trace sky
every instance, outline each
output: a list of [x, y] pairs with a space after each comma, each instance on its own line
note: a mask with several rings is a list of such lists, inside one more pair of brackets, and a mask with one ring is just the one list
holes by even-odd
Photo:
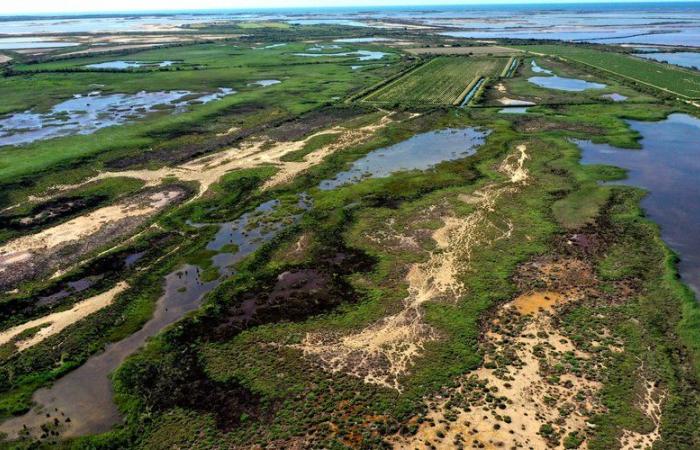
[[[19, 1], [0, 0], [0, 15], [55, 13], [144, 11], [210, 9], [245, 9], [307, 7], [350, 6], [415, 5], [480, 4], [546, 3], [576, 3], [576, 0], [538, 0], [534, 1], [522, 0], [394, 0], [335, 0], [331, 2], [327, 0], [153, 0], [26, 0]], [[587, 0], [587, 2], [600, 2], [611, 3], [607, 0]], [[613, 3], [626, 3], [629, 1], [618, 1]], [[654, 3], [664, 2], [668, 0], [662, 0]]]

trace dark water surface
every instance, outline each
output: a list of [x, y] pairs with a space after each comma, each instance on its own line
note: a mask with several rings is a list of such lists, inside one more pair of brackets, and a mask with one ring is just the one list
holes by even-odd
[[[61, 378], [50, 387], [37, 390], [32, 399], [38, 406], [24, 415], [9, 420], [0, 425], [0, 432], [7, 433], [10, 438], [16, 437], [24, 425], [34, 430], [57, 417], [62, 429], [62, 436], [67, 437], [104, 432], [121, 422], [122, 418], [113, 400], [112, 384], [109, 375], [130, 355], [137, 351], [151, 337], [199, 307], [204, 296], [216, 287], [234, 271], [229, 267], [250, 255], [284, 229], [284, 224], [265, 219], [265, 215], [273, 212], [280, 202], [272, 199], [234, 221], [220, 224], [190, 224], [197, 227], [219, 226], [219, 230], [206, 249], [220, 251], [228, 244], [235, 244], [236, 249], [232, 252], [219, 253], [212, 258], [213, 265], [219, 269], [221, 276], [218, 280], [203, 282], [200, 277], [200, 269], [192, 265], [185, 265], [165, 276], [165, 293], [157, 302], [153, 317], [137, 332], [122, 340], [107, 346], [105, 351], [92, 357], [83, 365]], [[305, 195], [301, 195], [298, 206], [302, 211], [310, 207], [310, 199]], [[301, 213], [291, 217], [296, 221], [301, 217]]]
[[679, 271], [683, 279], [696, 293], [700, 294], [700, 191], [700, 119], [684, 114], [672, 114], [665, 121], [653, 122], [627, 121], [631, 127], [641, 134], [643, 150], [625, 150], [602, 144], [594, 144], [588, 141], [576, 141], [582, 151], [582, 162], [586, 164], [608, 164], [628, 169], [628, 179], [619, 182], [647, 189], [650, 193], [642, 200], [642, 205], [648, 216], [661, 226], [661, 233], [664, 240], [680, 257]]

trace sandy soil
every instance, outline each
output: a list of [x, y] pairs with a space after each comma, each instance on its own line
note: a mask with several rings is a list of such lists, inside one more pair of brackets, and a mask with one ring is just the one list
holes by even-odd
[[498, 98], [498, 102], [506, 106], [533, 106], [536, 104], [535, 103], [528, 101], [521, 100], [508, 98], [509, 97]]
[[66, 328], [87, 316], [111, 304], [115, 297], [127, 289], [129, 285], [125, 282], [120, 282], [113, 288], [103, 293], [77, 303], [70, 309], [54, 313], [48, 315], [11, 328], [0, 333], [0, 346], [14, 340], [22, 333], [33, 328], [42, 327], [35, 333], [26, 339], [17, 341], [15, 343], [17, 350], [22, 351], [39, 343], [49, 337], [59, 333]]
[[641, 409], [652, 422], [655, 428], [649, 433], [643, 433], [625, 430], [620, 440], [622, 444], [621, 450], [651, 449], [653, 445], [661, 436], [660, 430], [661, 424], [662, 405], [666, 398], [666, 393], [653, 382], [643, 378], [644, 391], [640, 400], [640, 405]]
[[[248, 142], [212, 155], [207, 155], [175, 167], [166, 167], [155, 170], [132, 170], [113, 172], [104, 172], [78, 185], [69, 185], [58, 187], [58, 191], [72, 189], [97, 180], [119, 177], [128, 177], [143, 180], [147, 186], [157, 186], [169, 177], [188, 182], [195, 182], [199, 184], [199, 192], [196, 197], [200, 196], [213, 184], [217, 182], [226, 174], [234, 170], [254, 168], [264, 165], [276, 165], [280, 170], [266, 182], [263, 188], [268, 189], [288, 181], [298, 174], [319, 163], [328, 155], [343, 148], [358, 144], [369, 138], [377, 131], [390, 123], [392, 119], [388, 113], [377, 122], [357, 129], [348, 129], [337, 127], [321, 131], [298, 141], [286, 141], [272, 142], [265, 140], [259, 140]], [[280, 159], [290, 153], [303, 149], [309, 139], [328, 133], [339, 134], [339, 138], [334, 142], [309, 154], [300, 162], [285, 162]]]
[[93, 211], [37, 233], [20, 237], [0, 246], [0, 273], [2, 280], [0, 287], [4, 288], [50, 269], [60, 268], [79, 259], [82, 254], [118, 237], [127, 235], [146, 220], [172, 203], [184, 197], [185, 193], [180, 189], [169, 188], [163, 190], [148, 192]]
[[0, 64], [3, 64], [8, 62], [12, 60], [12, 57], [2, 54], [0, 54]]
[[401, 311], [383, 318], [357, 333], [343, 336], [323, 333], [309, 333], [297, 348], [303, 351], [305, 357], [319, 363], [324, 369], [334, 372], [340, 371], [361, 378], [366, 382], [401, 390], [400, 377], [406, 374], [427, 343], [440, 337], [424, 320], [422, 306], [428, 301], [455, 301], [465, 294], [460, 278], [471, 266], [471, 254], [475, 247], [489, 245], [497, 240], [510, 238], [513, 224], [496, 214], [496, 201], [503, 195], [516, 193], [521, 185], [527, 181], [528, 172], [524, 165], [527, 158], [526, 147], [521, 145], [514, 154], [508, 156], [499, 167], [499, 171], [509, 177], [504, 183], [488, 185], [474, 194], [477, 199], [475, 211], [465, 217], [447, 215], [442, 217], [443, 225], [432, 234], [432, 238], [437, 245], [437, 249], [429, 253], [427, 261], [411, 265], [405, 278], [408, 288], [408, 296], [403, 300]]

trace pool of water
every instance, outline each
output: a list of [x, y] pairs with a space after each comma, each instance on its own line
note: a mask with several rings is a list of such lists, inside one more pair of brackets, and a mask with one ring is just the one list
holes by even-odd
[[591, 89], [602, 89], [606, 87], [605, 84], [586, 81], [584, 80], [557, 76], [553, 75], [553, 76], [540, 77], [540, 76], [528, 78], [528, 81], [541, 87], [551, 89], [575, 92], [579, 92]]
[[152, 62], [116, 60], [115, 61], [110, 61], [86, 65], [87, 68], [100, 69], [116, 69], [118, 70], [147, 67], [169, 67], [178, 62], [169, 60]]
[[349, 170], [339, 173], [332, 179], [323, 180], [318, 187], [323, 190], [330, 190], [341, 186], [358, 182], [366, 178], [378, 178], [388, 176], [396, 172], [408, 170], [426, 170], [441, 162], [459, 159], [474, 154], [479, 147], [483, 144], [490, 131], [471, 127], [460, 129], [451, 128], [419, 134], [407, 140], [391, 146], [372, 151], [355, 162]]
[[663, 62], [693, 69], [700, 70], [700, 52], [677, 52], [675, 53], [641, 53], [634, 55], [636, 56], [661, 62]]
[[368, 43], [375, 42], [388, 41], [389, 39], [388, 38], [374, 37], [363, 37], [361, 38], [351, 38], [335, 39], [334, 42], [347, 43]]
[[527, 107], [507, 107], [500, 110], [499, 109], [499, 113], [506, 114], [523, 114], [527, 113], [529, 108]]
[[538, 86], [550, 89], [578, 92], [591, 89], [602, 89], [606, 87], [605, 84], [586, 81], [581, 79], [562, 77], [554, 75], [552, 71], [541, 67], [533, 60], [531, 63], [532, 72], [544, 74], [547, 76], [536, 76], [528, 78], [528, 81]]
[[97, 91], [84, 95], [77, 95], [73, 98], [54, 105], [49, 112], [37, 112], [30, 110], [5, 116], [0, 119], [0, 146], [28, 144], [35, 141], [79, 134], [84, 135], [91, 134], [102, 128], [123, 124], [143, 117], [151, 113], [165, 109], [178, 113], [183, 112], [193, 103], [207, 103], [235, 93], [233, 89], [221, 87], [218, 91], [208, 94], [200, 94], [192, 99], [193, 93], [185, 90], [148, 92], [144, 91], [133, 94], [103, 94]]
[[[9, 420], [0, 425], [0, 431], [8, 434], [10, 438], [16, 437], [24, 425], [34, 430], [57, 417], [64, 427], [62, 437], [68, 437], [105, 432], [123, 420], [113, 400], [112, 384], [108, 376], [130, 355], [142, 347], [147, 340], [188, 313], [198, 308], [204, 296], [220, 284], [233, 270], [230, 266], [250, 255], [285, 228], [286, 224], [264, 220], [265, 215], [270, 213], [280, 204], [276, 199], [262, 204], [252, 212], [244, 214], [236, 221], [219, 224], [189, 224], [196, 227], [219, 226], [219, 230], [206, 249], [220, 251], [228, 244], [236, 244], [236, 251], [231, 253], [219, 253], [211, 259], [222, 275], [219, 279], [205, 282], [201, 280], [201, 270], [194, 265], [184, 265], [166, 276], [164, 293], [157, 302], [153, 317], [137, 332], [122, 340], [107, 346], [104, 352], [92, 357], [84, 364], [60, 379], [50, 387], [37, 390], [32, 399], [39, 406], [26, 414]], [[305, 194], [299, 198], [299, 206], [302, 211], [310, 206], [310, 200]], [[293, 221], [299, 221], [300, 213], [293, 216]], [[71, 418], [67, 424], [65, 418]]]
[[36, 37], [29, 37], [27, 38], [0, 38], [0, 50], [13, 50], [37, 48], [57, 48], [78, 46], [80, 44], [76, 42], [67, 42], [57, 41], [49, 39]]
[[281, 83], [281, 81], [280, 80], [272, 79], [268, 79], [264, 80], [261, 80], [250, 83], [250, 85], [256, 85], [262, 87], [266, 87], [274, 85]]
[[357, 56], [359, 61], [363, 61], [378, 60], [383, 58], [387, 53], [376, 51], [360, 50], [348, 52], [324, 53], [294, 53], [295, 56], [308, 57], [336, 57]]
[[661, 226], [661, 234], [665, 242], [680, 255], [679, 271], [683, 279], [696, 293], [700, 295], [700, 240], [696, 237], [700, 226], [700, 208], [695, 207], [700, 203], [700, 145], [700, 119], [684, 114], [672, 114], [665, 120], [658, 122], [627, 121], [631, 127], [641, 134], [642, 150], [625, 150], [602, 144], [594, 144], [588, 141], [576, 141], [582, 151], [582, 162], [586, 164], [608, 164], [628, 169], [628, 178], [620, 183], [632, 185], [646, 189], [650, 193], [642, 200], [642, 205], [648, 216]]
[[609, 94], [606, 94], [601, 97], [608, 99], [609, 99], [615, 102], [619, 102], [624, 101], [628, 99], [628, 97], [620, 94], [618, 93], [613, 93]]

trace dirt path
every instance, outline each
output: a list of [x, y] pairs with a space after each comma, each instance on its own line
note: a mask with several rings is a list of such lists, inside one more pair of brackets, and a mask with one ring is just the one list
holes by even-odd
[[[111, 304], [115, 297], [126, 290], [129, 285], [125, 282], [120, 282], [113, 288], [103, 293], [77, 303], [70, 309], [54, 313], [48, 315], [11, 328], [0, 333], [0, 346], [10, 342], [14, 342], [18, 351], [22, 351], [39, 343], [49, 337], [59, 333], [69, 326]], [[24, 339], [19, 339], [21, 334], [33, 329], [39, 329], [35, 333]]]
[[408, 293], [399, 312], [379, 320], [358, 333], [344, 336], [338, 336], [321, 333], [309, 333], [303, 343], [295, 347], [302, 350], [306, 358], [316, 361], [327, 370], [334, 372], [341, 371], [361, 378], [366, 382], [401, 390], [399, 378], [408, 372], [412, 364], [428, 342], [438, 338], [438, 333], [424, 321], [422, 304], [439, 300], [456, 301], [465, 294], [463, 285], [459, 279], [470, 267], [473, 248], [492, 244], [496, 240], [510, 238], [513, 226], [506, 218], [494, 217], [496, 203], [501, 196], [517, 192], [522, 184], [527, 182], [528, 172], [524, 165], [527, 158], [526, 147], [522, 145], [517, 147], [517, 152], [508, 156], [499, 167], [499, 171], [509, 177], [506, 182], [489, 185], [474, 193], [473, 198], [476, 210], [465, 217], [446, 216], [442, 218], [443, 225], [433, 233], [432, 237], [438, 248], [429, 254], [427, 261], [412, 265], [407, 273]]

